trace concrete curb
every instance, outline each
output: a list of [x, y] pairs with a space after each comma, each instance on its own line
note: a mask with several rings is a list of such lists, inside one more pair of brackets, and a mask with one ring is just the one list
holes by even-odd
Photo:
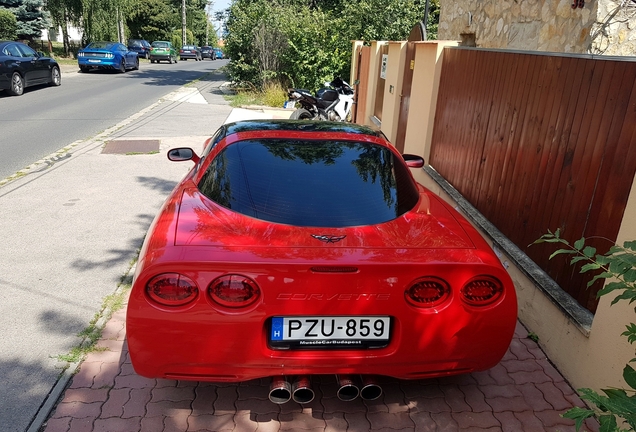
[[[26, 432], [39, 432], [59, 402], [65, 391], [84, 360], [85, 356], [82, 356], [79, 361], [67, 364], [66, 368], [40, 407], [33, 419]], [[126, 285], [131, 285], [136, 267], [136, 261], [122, 277], [118, 286], [113, 295], [120, 295]], [[95, 325], [101, 332], [113, 314], [119, 310], [106, 307], [101, 311], [100, 316]], [[80, 345], [82, 348], [89, 345], [88, 338], [84, 338]]]

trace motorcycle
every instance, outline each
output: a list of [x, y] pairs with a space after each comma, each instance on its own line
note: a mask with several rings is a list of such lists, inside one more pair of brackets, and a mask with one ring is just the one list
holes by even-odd
[[301, 107], [296, 109], [291, 115], [290, 119], [300, 120], [307, 119], [333, 121], [351, 121], [351, 112], [354, 101], [354, 90], [344, 81], [340, 77], [336, 77], [332, 82], [325, 83], [325, 87], [319, 90], [314, 97], [308, 90], [292, 88], [288, 90], [288, 97], [290, 102]]

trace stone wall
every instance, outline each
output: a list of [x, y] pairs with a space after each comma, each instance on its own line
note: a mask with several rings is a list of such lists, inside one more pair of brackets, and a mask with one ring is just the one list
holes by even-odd
[[603, 0], [598, 2], [598, 20], [591, 28], [592, 46], [591, 52], [597, 54], [625, 56], [632, 56], [636, 55], [636, 4], [630, 0], [616, 1]]
[[441, 2], [440, 20], [438, 34], [439, 40], [456, 40], [473, 41], [477, 47], [544, 51], [574, 53], [588, 53], [591, 42], [590, 32], [597, 18], [598, 2], [610, 2], [606, 0], [586, 1], [584, 7], [572, 9], [572, 0], [455, 0], [451, 2]]

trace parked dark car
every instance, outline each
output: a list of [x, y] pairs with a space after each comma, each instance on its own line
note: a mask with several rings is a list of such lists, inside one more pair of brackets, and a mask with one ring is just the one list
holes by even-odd
[[197, 61], [202, 60], [200, 49], [195, 45], [185, 45], [179, 50], [180, 60], [195, 59]]
[[137, 53], [139, 58], [149, 59], [150, 55], [151, 48], [152, 48], [149, 42], [145, 40], [137, 39], [130, 39], [127, 46], [129, 50]]
[[47, 57], [24, 44], [19, 42], [7, 41], [0, 41], [0, 90], [7, 90], [9, 94], [18, 96], [23, 94], [24, 88], [35, 85], [42, 84], [50, 84], [54, 86], [59, 86], [61, 82], [60, 68], [57, 62], [51, 58]]
[[203, 59], [208, 58], [212, 60], [216, 60], [216, 53], [213, 47], [208, 46], [205, 46], [201, 47], [201, 58]]
[[102, 69], [117, 70], [123, 74], [129, 69], [139, 70], [139, 60], [136, 52], [129, 50], [123, 43], [102, 41], [100, 42], [93, 42], [78, 51], [78, 63], [79, 67], [82, 72], [87, 72], [92, 69]]

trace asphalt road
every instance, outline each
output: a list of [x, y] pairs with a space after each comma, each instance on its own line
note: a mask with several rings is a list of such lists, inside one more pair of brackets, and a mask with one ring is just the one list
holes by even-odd
[[[170, 141], [188, 135], [210, 136], [231, 110], [214, 90], [226, 77], [210, 72], [228, 62], [224, 61], [180, 62], [176, 64], [142, 64], [142, 70], [122, 74], [110, 73], [64, 74], [62, 86], [33, 88], [20, 97], [0, 96], [0, 180], [76, 141], [83, 139], [58, 161], [44, 169], [37, 169], [0, 187], [0, 333], [0, 432], [24, 432], [55, 384], [64, 364], [55, 357], [68, 352], [81, 340], [77, 337], [100, 309], [105, 296], [112, 294], [141, 244], [147, 228], [167, 194], [188, 169], [188, 165], [169, 163], [164, 153], [137, 155], [101, 155], [102, 142], [90, 138], [122, 122], [192, 80], [205, 77], [197, 83], [199, 96], [214, 97], [217, 105], [205, 105], [206, 109], [220, 118], [211, 120], [188, 110], [188, 104], [168, 98], [144, 121], [132, 120], [115, 133], [136, 137], [138, 133], [161, 138], [162, 146], [170, 146]], [[172, 113], [172, 122], [162, 118], [152, 122], [164, 112]]]
[[143, 60], [139, 71], [129, 71], [124, 74], [109, 71], [63, 74], [61, 87], [38, 86], [27, 88], [22, 96], [17, 97], [9, 96], [4, 90], [0, 94], [0, 180], [5, 178], [71, 143], [89, 138], [155, 102], [163, 96], [183, 85], [227, 64], [227, 60], [207, 61], [196, 62], [191, 60], [170, 64], [166, 63], [152, 64]]

